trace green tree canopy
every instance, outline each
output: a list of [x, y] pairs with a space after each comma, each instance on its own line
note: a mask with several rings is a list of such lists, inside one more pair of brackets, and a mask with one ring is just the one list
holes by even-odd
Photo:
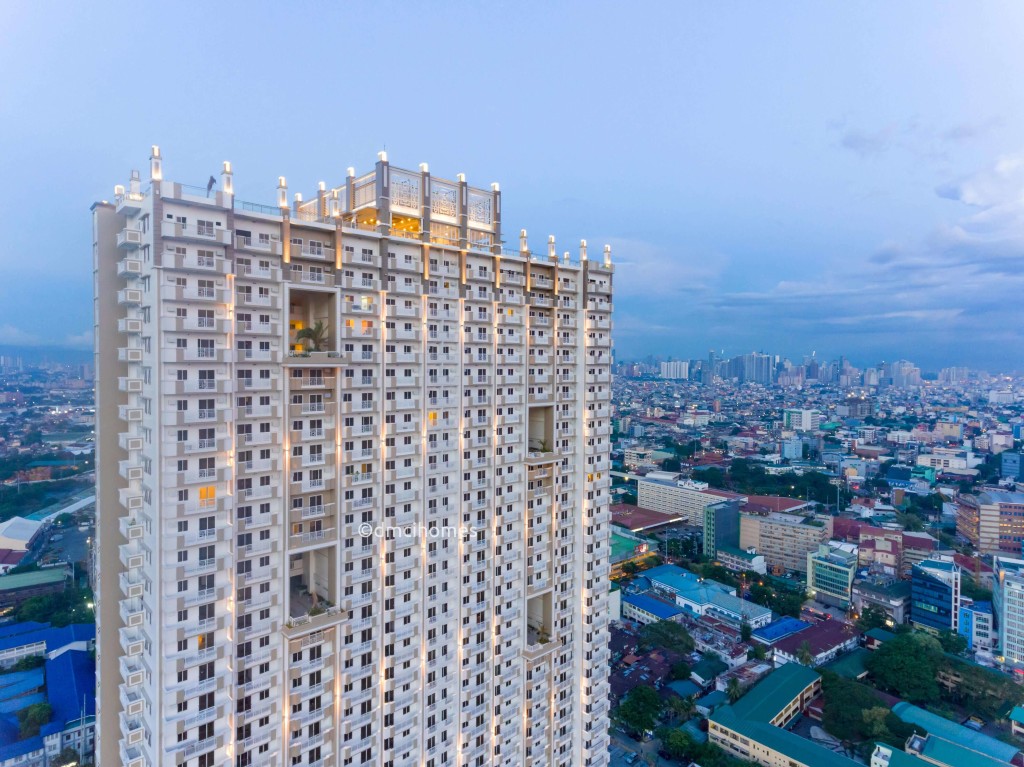
[[632, 735], [639, 735], [648, 730], [654, 730], [662, 710], [662, 702], [660, 696], [654, 688], [646, 686], [638, 686], [629, 692], [617, 708], [613, 711], [612, 718]]
[[939, 700], [940, 692], [936, 677], [944, 658], [944, 651], [938, 640], [931, 636], [920, 632], [898, 634], [869, 655], [866, 661], [866, 666], [879, 685], [914, 703], [931, 703]]
[[695, 646], [693, 639], [683, 626], [675, 622], [662, 620], [645, 625], [640, 632], [640, 645], [643, 650], [658, 649], [667, 649], [683, 655], [691, 653]]

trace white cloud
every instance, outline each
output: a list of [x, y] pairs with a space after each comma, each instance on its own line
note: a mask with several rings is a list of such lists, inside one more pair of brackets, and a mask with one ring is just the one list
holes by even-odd
[[22, 346], [36, 345], [40, 343], [38, 337], [21, 329], [9, 324], [0, 325], [0, 343], [9, 345]]

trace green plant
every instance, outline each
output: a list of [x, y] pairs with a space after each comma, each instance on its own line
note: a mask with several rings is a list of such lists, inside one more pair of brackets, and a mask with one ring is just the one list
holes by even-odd
[[327, 345], [329, 338], [329, 330], [327, 325], [323, 321], [319, 320], [310, 327], [300, 329], [295, 336], [295, 341], [308, 341], [308, 344], [303, 344], [304, 347], [308, 347], [311, 351], [320, 351]]

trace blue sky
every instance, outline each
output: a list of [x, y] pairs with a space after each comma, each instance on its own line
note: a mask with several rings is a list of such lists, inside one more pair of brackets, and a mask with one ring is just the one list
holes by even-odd
[[616, 349], [622, 359], [653, 353], [700, 357], [712, 346], [730, 355], [758, 349], [792, 355], [844, 353], [862, 363], [905, 356], [930, 367], [961, 363], [996, 369], [1019, 368], [1024, 344], [1020, 299], [1024, 285], [1024, 5], [1010, 2], [712, 3], [450, 3], [0, 3], [0, 203], [8, 216], [0, 236], [0, 344], [89, 345], [91, 319], [90, 204], [145, 164], [150, 143], [162, 146], [167, 177], [200, 185], [226, 158], [234, 163], [238, 198], [271, 203], [279, 174], [298, 192], [341, 180], [349, 164], [366, 171], [384, 145], [393, 163], [411, 168], [424, 161], [441, 177], [464, 171], [473, 184], [501, 181], [507, 240], [524, 226], [535, 244], [555, 233], [560, 250], [611, 242], [616, 264]]

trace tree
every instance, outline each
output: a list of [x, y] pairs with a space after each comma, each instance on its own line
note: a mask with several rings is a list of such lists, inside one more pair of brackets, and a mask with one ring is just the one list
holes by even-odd
[[743, 690], [739, 681], [735, 676], [729, 679], [726, 688], [726, 693], [731, 703], [735, 703], [743, 694]]
[[696, 745], [691, 736], [683, 730], [668, 727], [659, 729], [658, 734], [662, 749], [674, 760], [681, 762], [686, 762], [694, 752]]
[[944, 651], [956, 655], [960, 655], [967, 651], [968, 645], [967, 638], [951, 630], [947, 629], [940, 632], [938, 636], [938, 640]]
[[678, 661], [671, 666], [670, 673], [671, 679], [675, 681], [678, 680], [686, 680], [690, 678], [691, 674], [691, 668], [689, 664], [684, 661]]
[[662, 702], [660, 696], [652, 687], [644, 686], [638, 686], [629, 692], [613, 713], [613, 719], [632, 735], [641, 735], [646, 731], [654, 729], [662, 709]]
[[866, 667], [881, 687], [892, 691], [912, 702], [919, 703], [932, 703], [939, 700], [940, 692], [936, 677], [944, 657], [942, 646], [937, 639], [922, 633], [902, 633], [885, 643], [866, 658]]
[[304, 347], [308, 347], [311, 351], [320, 351], [327, 343], [329, 339], [329, 328], [325, 322], [318, 320], [315, 324], [310, 327], [300, 329], [295, 336], [295, 341], [308, 341], [308, 344], [303, 344]]
[[71, 767], [80, 763], [79, 754], [74, 748], [66, 747], [60, 753], [50, 764], [54, 767]]
[[17, 716], [19, 723], [19, 733], [21, 740], [37, 736], [42, 725], [48, 723], [51, 715], [51, 708], [49, 704], [44, 702], [40, 702], [28, 706], [18, 711]]
[[695, 705], [691, 699], [677, 696], [671, 696], [666, 703], [667, 714], [673, 721], [680, 719], [684, 721], [688, 720], [692, 715], [695, 709]]
[[749, 642], [751, 638], [752, 634], [752, 628], [750, 624], [745, 620], [741, 624], [740, 628], [741, 632], [741, 640], [744, 642]]
[[812, 665], [815, 658], [808, 640], [804, 640], [798, 647], [796, 658], [801, 665], [808, 666]]
[[748, 659], [763, 660], [767, 657], [767, 652], [764, 646], [759, 643], [754, 643], [748, 653]]
[[647, 650], [659, 648], [667, 649], [682, 655], [690, 654], [696, 645], [687, 630], [680, 624], [670, 621], [661, 620], [644, 626], [640, 632], [640, 644], [642, 649]]
[[869, 604], [863, 610], [857, 622], [857, 626], [861, 631], [865, 632], [875, 628], [885, 627], [888, 616], [884, 609], [877, 605]]

